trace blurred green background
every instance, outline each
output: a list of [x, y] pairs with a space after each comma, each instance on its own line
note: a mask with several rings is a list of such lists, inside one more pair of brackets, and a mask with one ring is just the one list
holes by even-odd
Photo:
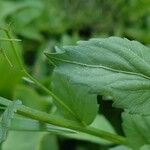
[[[74, 0], [0, 0], [0, 27], [5, 28], [9, 23], [12, 31], [13, 38], [18, 38], [23, 41], [15, 43], [18, 53], [22, 54], [22, 59], [31, 74], [35, 76], [39, 80], [46, 86], [50, 88], [51, 75], [53, 68], [47, 61], [43, 53], [45, 50], [54, 51], [55, 45], [59, 46], [71, 44], [75, 44], [79, 40], [86, 40], [90, 38], [114, 36], [125, 37], [132, 40], [137, 40], [146, 45], [150, 45], [150, 0]], [[14, 66], [13, 70], [0, 52], [0, 96], [1, 96], [11, 99], [21, 99], [24, 105], [32, 107], [46, 112], [53, 113], [54, 109], [55, 109], [51, 99], [36, 87], [21, 80], [22, 75], [18, 69], [18, 65], [12, 52], [12, 49], [9, 42], [0, 40], [0, 48], [3, 49]], [[9, 133], [8, 140], [0, 146], [2, 150], [107, 150], [114, 146], [103, 142], [99, 145], [91, 142], [81, 141], [73, 139], [64, 138], [64, 137], [41, 132], [15, 132], [13, 131]], [[121, 127], [121, 121], [120, 116], [121, 110], [112, 108], [111, 101], [103, 101], [104, 97], [98, 96], [97, 100], [100, 105], [99, 114], [103, 113], [105, 119], [101, 119], [101, 124], [106, 123], [112, 126], [114, 131], [120, 134], [123, 134]], [[0, 38], [7, 38], [4, 32], [0, 30]], [[46, 101], [42, 102], [44, 98]]]

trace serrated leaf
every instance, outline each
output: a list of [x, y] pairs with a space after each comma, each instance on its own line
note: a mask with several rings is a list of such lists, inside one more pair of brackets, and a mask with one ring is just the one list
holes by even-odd
[[0, 126], [0, 143], [4, 142], [6, 139], [9, 128], [11, 124], [11, 119], [12, 119], [14, 114], [17, 110], [18, 106], [21, 105], [21, 101], [13, 101], [6, 109], [2, 115], [1, 117]]
[[75, 85], [72, 85], [67, 78], [63, 76], [58, 74], [54, 74], [53, 76], [52, 89], [55, 95], [61, 99], [59, 100], [62, 100], [63, 105], [60, 105], [60, 103], [56, 103], [59, 108], [59, 111], [61, 111], [61, 115], [62, 114], [67, 118], [78, 121], [81, 123], [86, 124], [90, 124], [94, 119], [95, 118], [98, 111], [98, 109], [96, 101], [96, 95], [94, 94], [87, 94], [88, 88], [84, 86], [81, 86], [79, 87]]
[[90, 88], [89, 92], [90, 91], [97, 94], [108, 95], [112, 96], [114, 100], [114, 106], [120, 108], [129, 109], [131, 113], [137, 113], [146, 115], [150, 115], [150, 52], [150, 48], [146, 47], [138, 42], [120, 38], [116, 37], [109, 37], [111, 38], [97, 39], [93, 39], [86, 41], [78, 42], [78, 46], [68, 46], [61, 48], [63, 52], [49, 53], [46, 54], [50, 60], [57, 65], [54, 71], [59, 74], [63, 74], [69, 78], [72, 82], [80, 84], [86, 85]]
[[136, 150], [143, 146], [143, 145], [150, 144], [150, 116], [145, 116], [134, 114], [133, 115], [126, 112], [124, 112], [122, 116], [123, 118], [123, 128], [125, 133], [127, 137], [128, 144], [134, 149]]

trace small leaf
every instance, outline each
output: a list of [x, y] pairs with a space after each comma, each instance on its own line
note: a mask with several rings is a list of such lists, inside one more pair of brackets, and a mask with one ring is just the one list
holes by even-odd
[[80, 122], [81, 123], [85, 124], [89, 124], [93, 121], [96, 116], [98, 109], [96, 101], [96, 95], [94, 94], [88, 94], [88, 88], [84, 86], [81, 86], [79, 87], [75, 85], [72, 85], [69, 81], [69, 79], [63, 76], [58, 74], [54, 74], [53, 77], [52, 88], [55, 95], [61, 99], [64, 107], [58, 103], [56, 103], [59, 109], [64, 116], [72, 120], [75, 120]]
[[18, 105], [21, 105], [21, 101], [16, 100], [18, 101], [13, 101], [6, 109], [2, 115], [1, 121], [0, 124], [0, 143], [4, 142], [6, 139], [9, 128], [11, 124], [11, 118], [12, 120], [14, 113], [18, 110], [16, 109], [20, 106]]

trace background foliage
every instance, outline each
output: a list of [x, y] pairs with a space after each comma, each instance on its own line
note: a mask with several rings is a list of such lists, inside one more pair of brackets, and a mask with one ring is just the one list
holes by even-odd
[[[13, 36], [22, 40], [22, 42], [15, 43], [19, 54], [22, 54], [22, 59], [32, 75], [33, 75], [37, 78], [46, 86], [50, 89], [51, 78], [51, 74], [53, 67], [49, 65], [42, 51], [48, 50], [53, 51], [55, 45], [59, 46], [69, 44], [73, 44], [77, 41], [83, 39], [88, 39], [92, 37], [106, 37], [114, 35], [137, 40], [147, 45], [150, 44], [150, 0], [118, 0], [114, 1], [106, 0], [20, 0], [0, 0], [0, 27], [5, 27], [10, 24]], [[37, 88], [30, 84], [28, 85], [25, 81], [21, 80], [21, 75], [18, 70], [18, 66], [17, 62], [14, 58], [11, 47], [9, 42], [4, 41], [0, 41], [0, 48], [4, 50], [11, 61], [15, 68], [13, 71], [1, 52], [0, 55], [0, 95], [10, 99], [21, 99], [24, 105], [29, 106], [33, 108], [51, 113], [54, 113], [55, 109], [51, 98], [50, 98]], [[48, 150], [50, 146], [52, 150], [64, 150], [68, 149], [77, 150], [92, 150], [90, 149], [99, 150], [106, 150], [114, 146], [104, 141], [100, 141], [101, 145], [90, 142], [75, 140], [80, 137], [72, 137], [69, 139], [63, 136], [57, 136], [56, 134], [52, 134], [40, 132], [20, 132], [12, 131], [9, 133], [8, 140], [0, 146], [2, 150], [18, 150], [22, 149], [35, 150]], [[109, 97], [103, 97], [99, 95], [97, 99], [98, 104], [100, 104], [99, 113], [100, 115], [96, 121], [97, 127], [100, 123], [104, 129], [114, 133], [124, 134], [121, 127], [121, 116], [120, 118], [121, 109], [114, 109], [111, 105], [112, 103]], [[0, 39], [8, 37], [1, 31], [0, 32]], [[78, 135], [84, 139], [92, 140], [84, 135]], [[59, 92], [59, 84], [56, 84], [56, 91]], [[90, 123], [90, 120], [86, 120], [84, 113], [83, 115], [84, 120]], [[108, 99], [108, 101], [103, 101], [103, 99]]]

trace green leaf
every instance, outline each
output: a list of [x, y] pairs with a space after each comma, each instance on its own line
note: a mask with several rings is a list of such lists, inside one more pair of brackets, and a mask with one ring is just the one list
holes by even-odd
[[58, 98], [62, 100], [63, 105], [61, 105], [58, 103], [56, 103], [59, 109], [58, 110], [67, 118], [78, 121], [81, 123], [86, 124], [90, 124], [94, 119], [95, 118], [98, 111], [98, 107], [96, 101], [96, 95], [94, 94], [87, 94], [88, 90], [88, 88], [84, 86], [81, 86], [79, 87], [70, 83], [69, 79], [64, 76], [58, 74], [54, 74], [53, 76], [52, 89], [55, 95], [57, 95]]
[[6, 109], [2, 115], [0, 125], [0, 143], [4, 142], [6, 139], [9, 128], [11, 124], [11, 119], [12, 119], [14, 114], [17, 110], [18, 106], [21, 105], [21, 101], [13, 101]]
[[80, 85], [87, 85], [89, 88], [91, 93], [94, 93], [104, 95], [109, 95], [113, 97], [114, 102], [114, 106], [120, 108], [129, 109], [131, 113], [137, 113], [146, 115], [150, 115], [150, 58], [150, 48], [146, 47], [138, 42], [120, 38], [116, 37], [109, 37], [111, 38], [97, 39], [92, 39], [88, 41], [84, 41], [78, 42], [78, 46], [68, 46], [61, 48], [58, 52], [54, 53], [45, 53], [48, 57], [53, 63], [57, 65], [54, 71], [57, 73], [62, 74], [68, 77], [70, 81], [76, 83]]
[[143, 146], [143, 145], [150, 144], [150, 116], [145, 116], [134, 114], [133, 115], [126, 112], [124, 112], [122, 116], [123, 118], [123, 128], [125, 133], [127, 137], [128, 144], [134, 149], [136, 150]]

